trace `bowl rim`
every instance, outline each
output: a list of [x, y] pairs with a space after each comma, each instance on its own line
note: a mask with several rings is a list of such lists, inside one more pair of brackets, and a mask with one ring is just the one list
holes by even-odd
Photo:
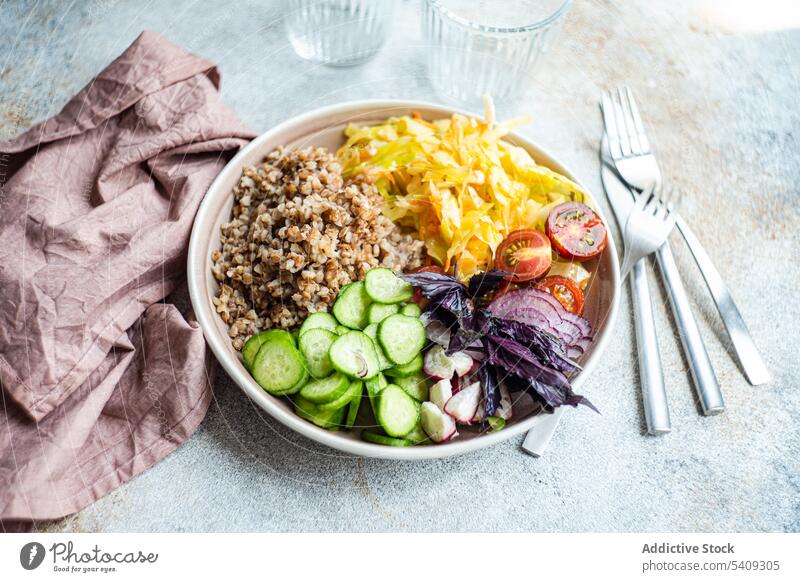
[[[200, 251], [209, 234], [200, 228], [207, 219], [212, 202], [210, 194], [220, 189], [233, 167], [241, 169], [242, 161], [274, 136], [292, 127], [325, 117], [349, 113], [362, 115], [373, 110], [403, 108], [437, 110], [446, 115], [457, 113], [472, 116], [477, 114], [461, 109], [431, 102], [396, 99], [369, 99], [349, 101], [317, 108], [281, 122], [255, 138], [245, 146], [230, 160], [210, 184], [194, 218], [187, 255], [187, 283], [194, 314], [215, 357], [231, 378], [251, 400], [285, 426], [314, 441], [346, 453], [366, 457], [401, 460], [420, 460], [440, 458], [463, 454], [491, 446], [526, 432], [548, 415], [536, 415], [506, 427], [501, 431], [481, 435], [472, 439], [418, 447], [391, 447], [343, 437], [338, 434], [313, 425], [278, 404], [276, 398], [258, 386], [239, 361], [229, 353], [229, 339], [216, 331], [216, 312], [204, 310], [201, 298], [206, 292], [206, 280], [201, 274], [206, 270], [207, 257]], [[610, 339], [618, 311], [620, 296], [619, 266], [614, 239], [609, 229], [606, 252], [610, 254], [611, 266], [610, 272], [612, 285], [611, 302], [607, 317], [595, 335], [592, 354], [573, 383], [576, 388], [582, 385], [595, 368]], [[588, 193], [602, 219], [610, 225], [608, 218], [596, 202], [596, 197], [579, 181], [574, 173], [553, 154], [530, 139], [515, 132], [510, 132], [508, 136], [525, 149], [542, 154], [557, 164]]]

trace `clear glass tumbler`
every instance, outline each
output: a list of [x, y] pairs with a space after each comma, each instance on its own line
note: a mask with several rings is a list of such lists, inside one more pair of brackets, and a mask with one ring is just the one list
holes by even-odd
[[423, 28], [429, 56], [429, 75], [436, 91], [442, 98], [449, 98], [469, 106], [477, 107], [486, 93], [499, 102], [512, 102], [523, 94], [533, 72], [560, 29], [572, 0], [424, 0], [423, 15]]
[[303, 58], [333, 66], [352, 66], [366, 61], [377, 52], [385, 40], [393, 7], [394, 0], [284, 0], [286, 11], [285, 24], [288, 38], [297, 54]]

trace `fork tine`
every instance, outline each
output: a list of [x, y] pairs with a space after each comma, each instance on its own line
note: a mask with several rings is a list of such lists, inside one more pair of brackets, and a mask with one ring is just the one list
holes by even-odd
[[669, 196], [669, 189], [665, 188], [662, 188], [658, 195], [654, 197], [655, 201], [653, 211], [653, 216], [663, 219], [666, 218], [668, 212], [666, 202]]
[[630, 141], [624, 120], [624, 114], [621, 105], [611, 92], [610, 99], [613, 105], [615, 120], [620, 143], [621, 157], [626, 157], [631, 155], [631, 146]]
[[629, 141], [631, 145], [631, 153], [634, 155], [638, 155], [642, 154], [635, 126], [626, 91], [627, 88], [621, 86], [617, 88], [619, 99], [623, 112], [623, 119], [625, 126], [625, 130], [628, 136]]
[[651, 152], [649, 141], [646, 136], [645, 128], [644, 127], [633, 92], [629, 87], [625, 87], [625, 91], [631, 114], [634, 126], [639, 142], [642, 154], [647, 154]]
[[661, 197], [663, 189], [659, 187], [657, 189], [656, 185], [652, 185], [647, 192], [649, 200], [647, 205], [644, 210], [653, 216], [657, 216], [662, 205], [661, 202]]
[[608, 144], [612, 159], [618, 159], [622, 156], [619, 139], [619, 134], [614, 116], [614, 109], [609, 92], [603, 92], [601, 100], [601, 108], [603, 116], [604, 126], [608, 139]]
[[631, 191], [635, 199], [633, 211], [643, 211], [647, 206], [651, 202], [654, 189], [652, 186], [646, 190], [641, 192], [637, 192], [634, 190]]

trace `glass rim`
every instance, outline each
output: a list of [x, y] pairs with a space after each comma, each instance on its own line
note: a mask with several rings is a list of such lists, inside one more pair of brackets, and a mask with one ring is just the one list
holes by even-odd
[[573, 0], [562, 0], [561, 5], [547, 17], [532, 23], [520, 26], [507, 27], [499, 26], [490, 26], [481, 24], [458, 15], [448, 8], [442, 5], [441, 0], [425, 0], [426, 3], [452, 22], [477, 31], [491, 33], [522, 33], [534, 31], [548, 26], [560, 18], [566, 11]]

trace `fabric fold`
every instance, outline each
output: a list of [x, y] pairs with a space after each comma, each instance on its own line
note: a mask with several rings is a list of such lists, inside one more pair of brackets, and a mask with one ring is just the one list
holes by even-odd
[[0, 520], [24, 521], [57, 518], [81, 509], [164, 457], [192, 434], [204, 415], [211, 397], [212, 359], [192, 315], [161, 301], [183, 287], [187, 247], [194, 216], [207, 188], [231, 156], [254, 135], [220, 99], [218, 70], [209, 61], [187, 53], [154, 32], [145, 32], [57, 114], [11, 141], [0, 143], [0, 153], [7, 169], [0, 186], [0, 379], [4, 414], [0, 421]]

